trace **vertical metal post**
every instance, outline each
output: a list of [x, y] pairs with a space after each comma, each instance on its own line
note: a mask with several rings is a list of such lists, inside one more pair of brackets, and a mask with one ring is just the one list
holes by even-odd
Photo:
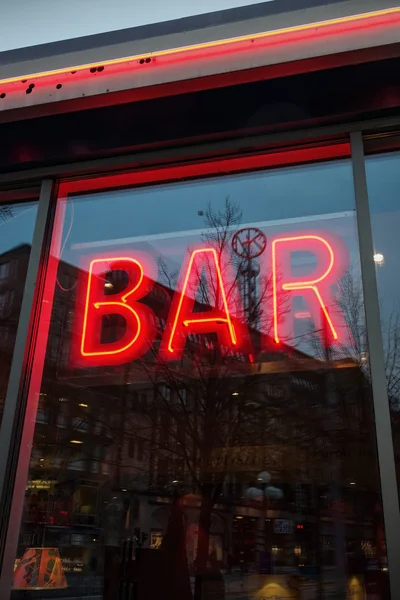
[[[15, 457], [15, 447], [16, 423], [19, 404], [20, 388], [22, 379], [24, 375], [26, 350], [29, 339], [32, 315], [34, 310], [36, 285], [41, 266], [41, 258], [46, 238], [47, 225], [50, 212], [53, 184], [52, 180], [43, 180], [41, 187], [37, 215], [29, 260], [19, 321], [13, 355], [8, 385], [0, 431], [0, 497], [2, 501], [2, 511], [0, 519], [0, 582], [3, 578], [3, 568], [4, 548], [8, 524], [9, 508], [7, 500], [12, 493], [15, 472], [10, 472], [10, 465]], [[5, 599], [12, 590], [8, 590], [6, 595], [0, 595]]]
[[400, 597], [400, 545], [399, 541], [400, 529], [400, 513], [390, 412], [385, 368], [384, 351], [381, 328], [379, 301], [375, 268], [373, 257], [374, 250], [372, 233], [362, 135], [360, 131], [351, 134], [351, 145], [359, 243], [366, 319], [366, 324], [369, 347], [370, 363], [378, 456], [381, 480], [381, 487], [391, 590], [391, 599], [396, 600]]

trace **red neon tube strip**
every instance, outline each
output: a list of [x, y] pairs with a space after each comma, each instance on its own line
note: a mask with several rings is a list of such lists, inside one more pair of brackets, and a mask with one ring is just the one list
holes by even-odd
[[225, 319], [217, 318], [187, 319], [182, 322], [185, 326], [196, 323], [208, 323], [212, 322], [219, 323], [225, 322], [228, 326], [232, 344], [233, 345], [237, 345], [237, 339], [234, 327], [232, 323], [224, 286], [217, 253], [215, 249], [211, 248], [202, 248], [194, 251], [191, 255], [184, 282], [179, 302], [168, 343], [168, 350], [170, 353], [174, 353], [173, 343], [184, 299], [186, 294], [190, 276], [192, 271], [194, 261], [197, 255], [203, 253], [208, 253], [212, 254], [217, 274], [218, 282], [226, 317]]
[[[327, 31], [334, 26], [346, 25], [363, 26], [386, 23], [396, 23], [400, 18], [400, 7], [395, 7], [375, 11], [309, 23], [285, 28], [208, 42], [144, 53], [126, 57], [75, 65], [59, 69], [31, 73], [0, 79], [0, 86], [21, 82], [21, 80], [33, 80], [49, 78], [71, 74], [71, 71], [80, 73], [88, 70], [88, 78], [90, 69], [101, 66], [105, 67], [120, 66], [127, 71], [132, 70], [132, 64], [144, 59], [153, 58], [170, 57], [184, 55], [196, 57], [196, 53], [200, 53], [209, 50], [217, 52], [219, 48], [239, 48], [241, 44], [248, 42], [261, 41], [282, 36], [304, 32], [314, 33]], [[247, 46], [244, 51], [248, 52]]]

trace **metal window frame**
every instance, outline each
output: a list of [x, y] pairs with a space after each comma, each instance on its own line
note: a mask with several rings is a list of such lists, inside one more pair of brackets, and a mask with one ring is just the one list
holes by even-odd
[[[26, 277], [22, 302], [10, 372], [0, 431], [0, 495], [2, 510], [0, 514], [0, 561], [2, 565], [6, 538], [9, 525], [9, 507], [14, 488], [10, 481], [13, 483], [20, 447], [21, 434], [25, 426], [25, 406], [21, 400], [23, 396], [23, 386], [25, 377], [29, 370], [29, 344], [33, 330], [38, 299], [38, 284], [43, 266], [48, 229], [51, 218], [51, 209], [54, 185], [52, 180], [44, 179], [41, 184], [37, 213]], [[3, 588], [7, 579], [1, 570], [0, 597], [6, 598], [11, 591], [11, 585], [8, 591]]]
[[[32, 319], [36, 313], [41, 272], [46, 270], [46, 253], [50, 240], [55, 207], [54, 202], [56, 185], [55, 178], [89, 176], [135, 166], [174, 160], [183, 160], [210, 152], [213, 157], [224, 151], [245, 151], [250, 148], [272, 145], [280, 144], [283, 151], [285, 145], [317, 141], [325, 138], [327, 143], [339, 135], [350, 136], [358, 233], [368, 339], [373, 340], [369, 348], [381, 490], [390, 570], [391, 598], [400, 598], [400, 570], [396, 569], [400, 554], [400, 546], [396, 540], [400, 527], [400, 510], [394, 458], [393, 440], [386, 383], [383, 346], [375, 266], [373, 260], [373, 245], [362, 133], [400, 125], [400, 118], [389, 118], [276, 134], [211, 144], [100, 160], [0, 175], [0, 185], [19, 185], [23, 182], [43, 179], [35, 228], [13, 358], [0, 434], [0, 498], [9, 500], [15, 489], [9, 482], [14, 480], [16, 467], [21, 448], [18, 444], [25, 426], [24, 409], [20, 401], [24, 379], [29, 372], [27, 355], [32, 335]], [[3, 512], [0, 522], [0, 597], [4, 600], [10, 599], [15, 551], [8, 547], [11, 557], [4, 561], [5, 540], [11, 526], [19, 532], [20, 522], [11, 524], [7, 510]]]
[[363, 139], [361, 131], [350, 134], [352, 155], [357, 221], [366, 324], [369, 351], [377, 447], [384, 521], [392, 599], [400, 598], [400, 571], [397, 567], [400, 561], [400, 546], [398, 539], [400, 528], [400, 514], [395, 462], [393, 437], [388, 396], [378, 290], [375, 264], [373, 259], [374, 249]]

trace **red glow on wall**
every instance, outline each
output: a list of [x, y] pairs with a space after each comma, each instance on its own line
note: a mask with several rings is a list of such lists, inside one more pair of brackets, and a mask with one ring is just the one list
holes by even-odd
[[[272, 272], [273, 294], [273, 330], [275, 343], [293, 338], [293, 312], [290, 307], [292, 296], [302, 296], [306, 302], [310, 311], [310, 316], [313, 320], [324, 342], [334, 342], [339, 340], [340, 333], [346, 325], [341, 311], [337, 309], [337, 304], [332, 285], [337, 284], [347, 269], [349, 262], [348, 251], [338, 238], [324, 232], [324, 234], [313, 233], [278, 237], [272, 241]], [[292, 255], [298, 252], [304, 252], [311, 253], [316, 259], [316, 265], [310, 274], [304, 276], [292, 276]], [[299, 317], [304, 319], [305, 312], [301, 312]]]
[[[234, 277], [229, 267], [229, 262], [222, 252], [217, 252], [214, 248], [204, 247], [193, 250], [189, 255], [182, 268], [178, 290], [174, 296], [166, 327], [160, 347], [160, 355], [166, 360], [179, 360], [182, 356], [187, 338], [191, 334], [217, 333], [221, 350], [225, 348], [229, 350], [240, 350], [243, 346], [245, 335], [236, 311], [240, 305], [240, 298], [234, 282]], [[201, 285], [204, 293], [199, 304], [206, 306], [205, 310], [195, 312], [196, 299]]]
[[[106, 256], [90, 258], [87, 269], [82, 269], [78, 295], [78, 304], [76, 312], [75, 333], [76, 338], [72, 360], [74, 365], [90, 366], [124, 364], [141, 357], [152, 346], [156, 332], [156, 324], [155, 315], [149, 307], [137, 301], [148, 294], [157, 278], [157, 266], [149, 255], [139, 252], [132, 254], [125, 252], [119, 255], [110, 253]], [[112, 340], [101, 339], [108, 322]], [[123, 274], [128, 282], [120, 284], [117, 274]], [[116, 316], [120, 321], [119, 326], [109, 321]], [[121, 286], [122, 290], [117, 289]]]

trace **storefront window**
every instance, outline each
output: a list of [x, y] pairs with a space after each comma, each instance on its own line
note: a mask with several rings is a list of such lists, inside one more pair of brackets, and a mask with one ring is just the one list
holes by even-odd
[[2, 418], [15, 342], [21, 307], [37, 209], [38, 190], [11, 191], [0, 191], [0, 424]]
[[400, 470], [400, 320], [400, 281], [397, 274], [400, 255], [398, 240], [398, 229], [400, 225], [400, 153], [391, 153], [381, 155], [371, 156], [366, 158], [368, 184], [374, 247], [374, 258], [376, 269], [382, 326], [388, 393], [391, 414], [397, 475], [399, 482]]
[[39, 387], [31, 387], [28, 402], [38, 409], [14, 573], [13, 598], [118, 598], [198, 600], [227, 597], [290, 598], [364, 597], [371, 589], [388, 599], [386, 557], [372, 407], [351, 166], [350, 160], [171, 183], [64, 195], [60, 196], [34, 368], [42, 375]]

